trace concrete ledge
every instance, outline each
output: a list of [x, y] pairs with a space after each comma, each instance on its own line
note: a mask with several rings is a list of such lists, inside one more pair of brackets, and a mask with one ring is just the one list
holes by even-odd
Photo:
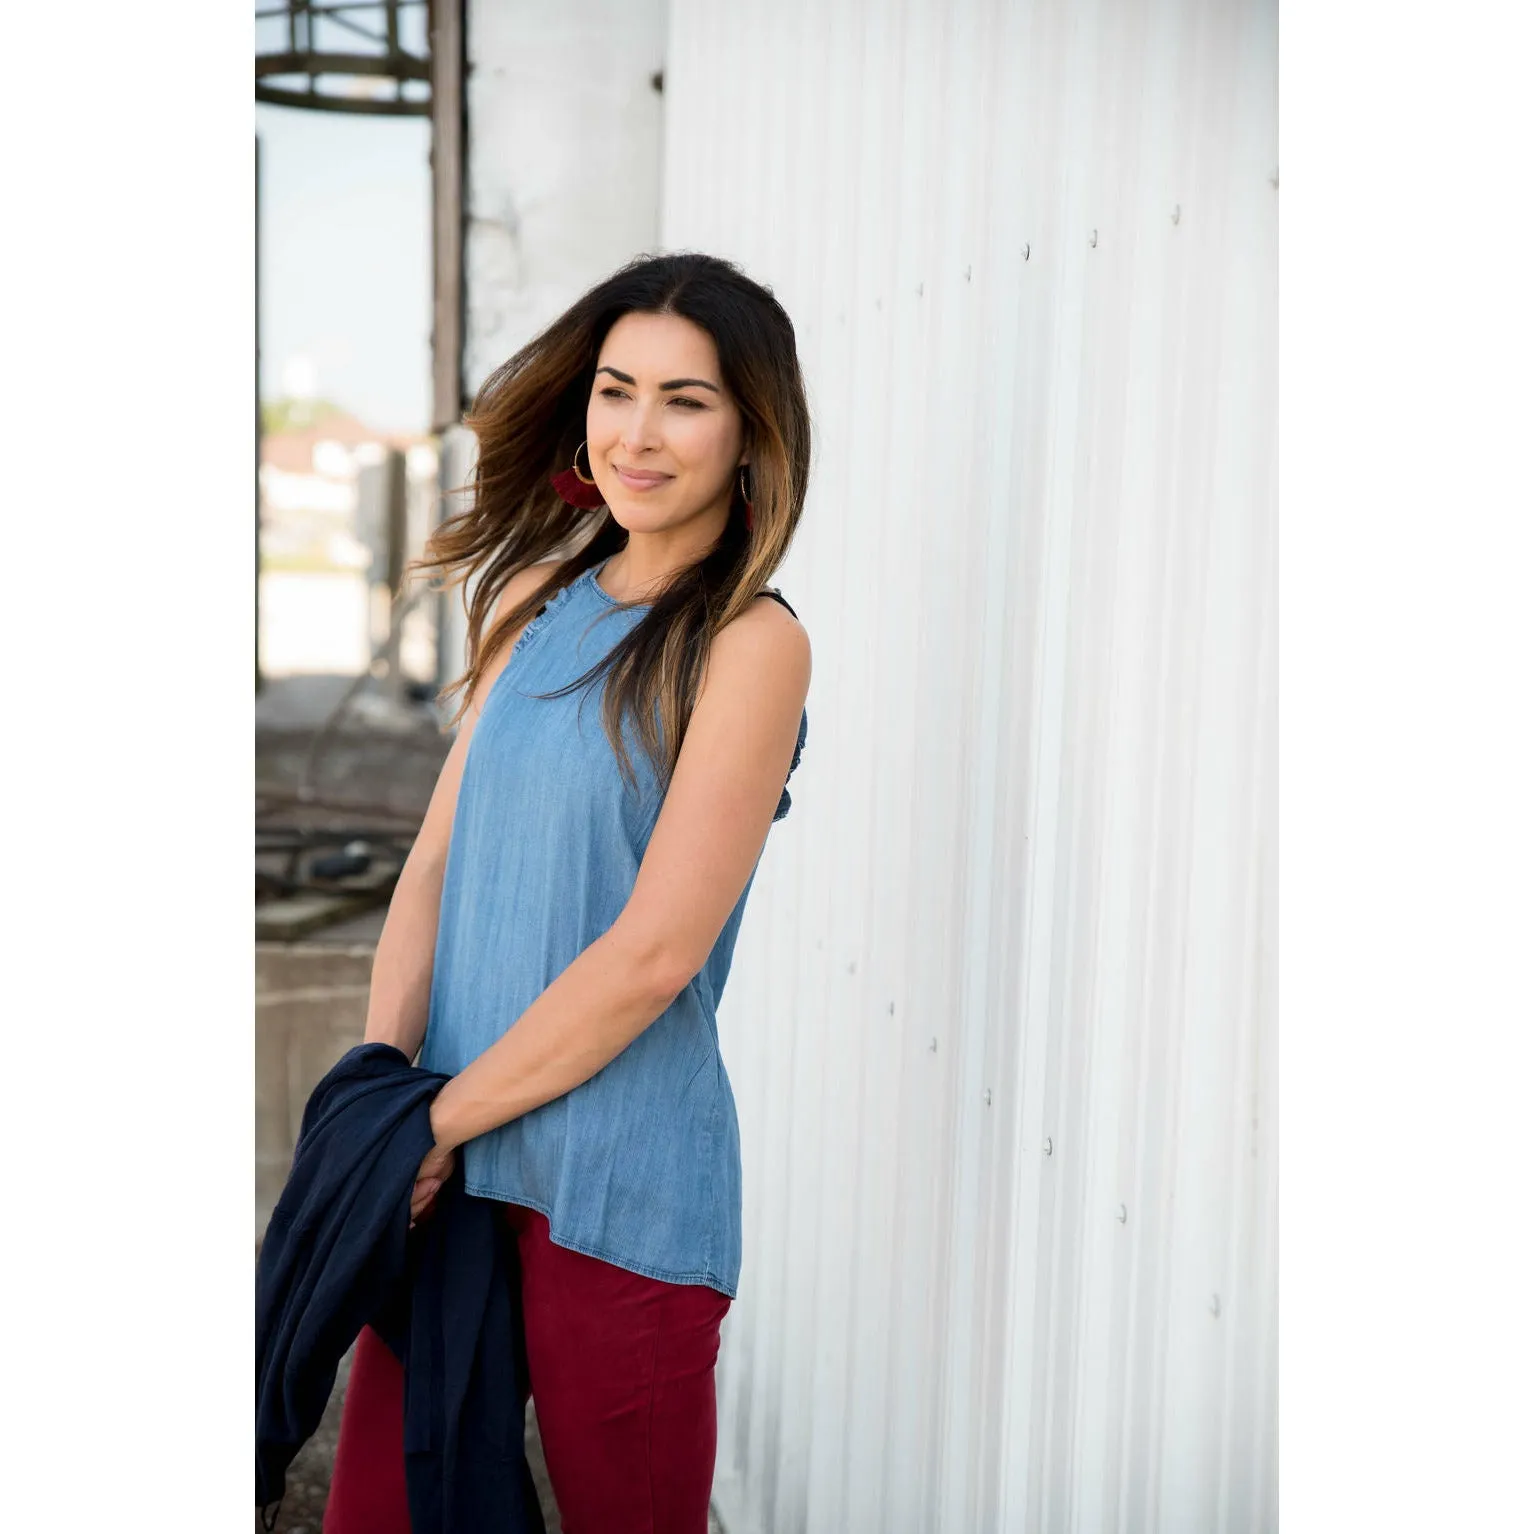
[[255, 1100], [255, 1239], [259, 1241], [290, 1169], [303, 1109], [314, 1087], [341, 1055], [363, 1039], [373, 955], [372, 947], [324, 947], [295, 944], [260, 944], [256, 945]]

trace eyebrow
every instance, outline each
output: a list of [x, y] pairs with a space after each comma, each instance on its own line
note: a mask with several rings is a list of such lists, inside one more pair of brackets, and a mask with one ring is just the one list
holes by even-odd
[[[712, 390], [717, 394], [721, 392], [718, 386], [706, 380], [693, 378], [681, 378], [664, 382], [659, 385], [660, 390], [671, 390], [691, 386], [697, 386]], [[610, 366], [604, 365], [597, 369], [598, 373], [607, 372], [622, 382], [635, 387], [635, 379]]]

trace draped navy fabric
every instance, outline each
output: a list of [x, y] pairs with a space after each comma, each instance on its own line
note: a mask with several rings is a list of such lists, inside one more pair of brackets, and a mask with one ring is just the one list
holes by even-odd
[[438, 1194], [434, 1212], [411, 1230], [409, 1208], [415, 1174], [433, 1142], [429, 1104], [447, 1077], [415, 1067], [392, 1045], [368, 1044], [349, 1050], [316, 1087], [305, 1108], [294, 1162], [261, 1246], [256, 1283], [256, 1502], [265, 1509], [284, 1495], [286, 1470], [319, 1425], [341, 1360], [364, 1324], [372, 1324], [404, 1364], [406, 1470], [414, 1534], [542, 1533], [543, 1523], [523, 1448], [523, 1415], [515, 1380], [525, 1369], [514, 1242], [494, 1204], [466, 1195], [460, 1168]]

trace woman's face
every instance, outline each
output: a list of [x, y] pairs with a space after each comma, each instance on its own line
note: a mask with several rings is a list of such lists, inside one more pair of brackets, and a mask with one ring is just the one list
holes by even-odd
[[629, 313], [614, 323], [602, 345], [587, 411], [587, 439], [591, 470], [613, 516], [629, 533], [668, 530], [709, 512], [726, 519], [743, 450], [743, 421], [738, 407], [723, 381], [712, 336], [692, 322], [676, 315]]

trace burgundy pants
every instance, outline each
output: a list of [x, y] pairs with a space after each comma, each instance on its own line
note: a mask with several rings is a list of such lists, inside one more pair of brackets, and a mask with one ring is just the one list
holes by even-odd
[[[547, 1218], [531, 1209], [508, 1203], [505, 1210], [517, 1234], [528, 1371], [548, 1470], [565, 1534], [706, 1534], [717, 1438], [714, 1368], [729, 1298], [711, 1287], [657, 1281], [551, 1243]], [[403, 1449], [403, 1368], [375, 1332], [366, 1327], [358, 1339], [345, 1399], [323, 1534], [410, 1534]], [[507, 1387], [527, 1396], [507, 1360]]]

